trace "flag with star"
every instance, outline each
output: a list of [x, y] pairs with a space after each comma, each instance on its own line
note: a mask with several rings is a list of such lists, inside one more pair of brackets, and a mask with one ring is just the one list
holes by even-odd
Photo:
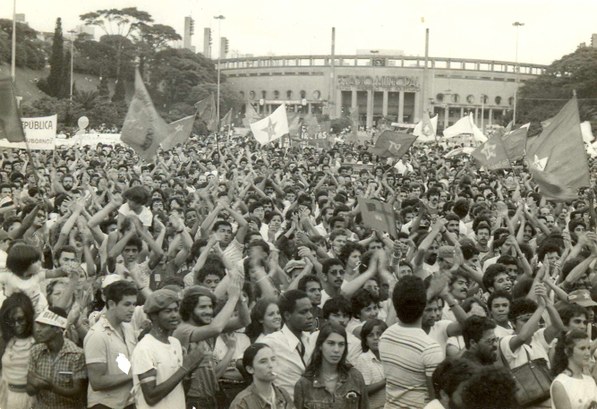
[[138, 155], [148, 161], [154, 158], [161, 143], [169, 135], [169, 129], [167, 124], [158, 114], [144, 85], [138, 70], [135, 71], [135, 92], [128, 109], [121, 132], [121, 141], [130, 146], [136, 151]]
[[417, 138], [417, 135], [402, 133], [388, 130], [384, 130], [379, 136], [374, 147], [369, 148], [369, 152], [378, 156], [386, 158], [391, 157], [398, 159], [404, 155]]
[[495, 136], [478, 147], [472, 152], [471, 156], [478, 161], [480, 165], [484, 167], [488, 170], [494, 170], [512, 168], [509, 160], [502, 140], [499, 136]]
[[216, 106], [215, 98], [213, 92], [209, 96], [198, 102], [195, 105], [199, 119], [204, 122], [208, 130], [212, 132], [216, 131], [218, 128], [218, 122]]
[[530, 169], [534, 180], [538, 185], [541, 193], [548, 199], [556, 201], [563, 201], [572, 200], [578, 197], [578, 191], [580, 187], [590, 186], [590, 178], [587, 157], [581, 132], [577, 100], [575, 95], [561, 110], [555, 117], [551, 118], [549, 122], [533, 143], [527, 142], [526, 151]]
[[169, 150], [179, 144], [184, 144], [189, 138], [193, 129], [193, 125], [196, 117], [196, 114], [178, 120], [173, 122], [168, 125], [169, 129], [169, 133], [166, 139], [162, 141], [161, 145], [164, 150]]
[[4, 79], [0, 80], [0, 139], [6, 139], [10, 142], [23, 142], [26, 140], [18, 110], [18, 106], [13, 83], [9, 77]]
[[438, 115], [436, 115], [431, 119], [426, 111], [423, 115], [423, 119], [416, 125], [413, 131], [413, 135], [419, 136], [418, 142], [434, 142], [436, 139], [436, 132], [438, 119]]
[[262, 146], [280, 138], [284, 135], [289, 133], [289, 130], [285, 104], [282, 104], [269, 116], [259, 121], [250, 124], [251, 130], [255, 138]]
[[372, 199], [366, 199], [362, 197], [358, 197], [359, 210], [361, 213], [363, 224], [371, 229], [379, 231], [386, 232], [395, 238], [397, 235], [396, 229], [395, 214], [394, 210], [391, 204]]

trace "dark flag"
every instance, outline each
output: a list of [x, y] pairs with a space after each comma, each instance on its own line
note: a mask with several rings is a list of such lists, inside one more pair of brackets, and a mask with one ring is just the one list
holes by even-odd
[[398, 159], [404, 155], [417, 138], [415, 135], [386, 130], [380, 134], [374, 147], [370, 148], [369, 151], [374, 154], [381, 157], [393, 157]]
[[515, 130], [507, 132], [501, 136], [506, 153], [507, 156], [510, 161], [514, 161], [520, 159], [524, 156], [526, 143], [527, 143], [527, 134], [530, 124], [528, 123]]
[[10, 142], [25, 142], [25, 137], [21, 120], [18, 111], [18, 106], [15, 94], [14, 86], [10, 78], [0, 79], [0, 139], [6, 139]]
[[215, 98], [213, 94], [209, 94], [211, 95], [196, 103], [195, 106], [199, 119], [204, 122], [208, 130], [213, 132], [218, 129], [218, 120], [217, 116]]
[[395, 215], [394, 210], [390, 204], [379, 201], [380, 200], [366, 199], [362, 197], [358, 199], [359, 207], [364, 225], [365, 225], [375, 230], [386, 232], [395, 239], [397, 235], [396, 232]]
[[581, 132], [577, 101], [574, 96], [544, 128], [541, 134], [531, 143], [527, 143], [526, 150], [531, 173], [541, 192], [547, 199], [559, 201], [574, 200], [580, 187], [590, 186], [590, 178], [586, 152]]
[[495, 136], [478, 147], [472, 152], [471, 156], [477, 160], [480, 164], [488, 170], [494, 170], [510, 168], [511, 166], [510, 162], [508, 159], [506, 151], [502, 140], [499, 136]]

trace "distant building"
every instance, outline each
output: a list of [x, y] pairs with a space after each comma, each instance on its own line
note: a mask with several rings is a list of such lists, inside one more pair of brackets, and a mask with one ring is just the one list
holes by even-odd
[[211, 58], [211, 49], [212, 39], [211, 28], [207, 27], [204, 28], [203, 49], [203, 55], [207, 58]]
[[28, 24], [26, 21], [26, 15], [23, 13], [16, 13], [15, 16], [15, 21], [18, 22], [26, 24]]
[[190, 16], [186, 16], [184, 22], [183, 45], [183, 47], [190, 50], [194, 52], [195, 48], [192, 44], [192, 37], [194, 34], [194, 19]]
[[591, 37], [591, 47], [596, 48], [597, 48], [597, 33], [593, 33]]

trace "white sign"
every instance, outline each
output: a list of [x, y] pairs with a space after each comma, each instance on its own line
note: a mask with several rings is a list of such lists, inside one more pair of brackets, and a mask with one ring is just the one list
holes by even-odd
[[[53, 115], [48, 117], [28, 118], [23, 118], [21, 119], [26, 139], [28, 143], [28, 147], [32, 150], [53, 150], [55, 147], [55, 143], [57, 124], [57, 115]], [[27, 149], [27, 144], [24, 142], [11, 143], [6, 140], [0, 140], [0, 147], [4, 148], [23, 149]]]

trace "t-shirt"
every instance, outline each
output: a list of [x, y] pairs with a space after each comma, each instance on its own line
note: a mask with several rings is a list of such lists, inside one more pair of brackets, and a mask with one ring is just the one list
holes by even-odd
[[156, 385], [163, 383], [182, 367], [183, 359], [183, 354], [180, 342], [175, 337], [168, 337], [168, 344], [159, 341], [150, 334], [146, 334], [143, 338], [137, 345], [133, 351], [131, 363], [132, 365], [136, 409], [185, 409], [185, 393], [181, 382], [172, 391], [156, 404], [152, 406], [146, 403], [141, 388], [138, 375], [143, 374], [152, 369], [156, 369]]
[[449, 336], [448, 337], [447, 329], [449, 325], [453, 323], [453, 321], [447, 320], [439, 320], [431, 327], [428, 335], [439, 344], [443, 351], [445, 352]]
[[138, 218], [144, 226], [148, 227], [152, 225], [153, 219], [153, 215], [151, 211], [148, 207], [143, 206], [141, 212], [138, 214], [129, 208], [128, 203], [125, 203], [119, 208], [118, 213], [124, 216], [134, 216]]
[[0, 284], [4, 285], [5, 296], [8, 297], [14, 293], [19, 292], [23, 293], [31, 299], [34, 307], [36, 316], [38, 315], [48, 307], [48, 303], [41, 290], [42, 288], [41, 284], [46, 278], [46, 272], [43, 270], [27, 279], [23, 279], [11, 272], [5, 273], [0, 273]]
[[386, 330], [381, 337], [379, 345], [380, 357], [386, 377], [386, 409], [401, 408], [422, 408], [429, 399], [427, 384], [427, 378], [432, 376], [435, 369], [443, 360], [445, 356], [444, 351], [437, 342], [428, 335], [420, 328], [403, 326], [399, 322]]
[[523, 365], [529, 361], [529, 355], [531, 360], [539, 359], [542, 358], [546, 360], [548, 365], [550, 364], [548, 357], [549, 346], [545, 339], [544, 333], [545, 329], [543, 328], [535, 332], [529, 344], [524, 344], [516, 350], [512, 351], [509, 344], [510, 340], [517, 335], [511, 335], [504, 337], [500, 340], [500, 350], [506, 360], [511, 368], [516, 368]]

